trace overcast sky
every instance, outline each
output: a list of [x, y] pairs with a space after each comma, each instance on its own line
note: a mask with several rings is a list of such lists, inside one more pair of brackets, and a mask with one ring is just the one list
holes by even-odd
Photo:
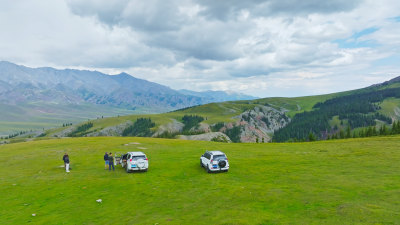
[[400, 76], [400, 0], [394, 0], [263, 0], [101, 0], [0, 0], [0, 59], [33, 67], [49, 66], [59, 68], [75, 68], [95, 70], [112, 74], [126, 72], [134, 76], [169, 86], [174, 89], [209, 90], [231, 90], [260, 97], [283, 96], [299, 96], [321, 94], [359, 88]]

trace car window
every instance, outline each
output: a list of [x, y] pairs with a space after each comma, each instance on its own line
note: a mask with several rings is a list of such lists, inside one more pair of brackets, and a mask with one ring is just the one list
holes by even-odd
[[226, 156], [224, 155], [214, 155], [213, 160], [217, 160], [215, 161], [220, 160], [226, 160]]
[[208, 159], [212, 158], [210, 157], [212, 156], [208, 153], [207, 152], [205, 157]]
[[144, 159], [145, 161], [146, 157], [144, 156], [133, 156], [133, 158], [131, 158], [135, 161], [136, 161], [140, 159]]

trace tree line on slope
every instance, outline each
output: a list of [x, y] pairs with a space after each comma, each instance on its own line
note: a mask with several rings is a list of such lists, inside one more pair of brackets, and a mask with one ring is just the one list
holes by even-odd
[[9, 139], [20, 136], [21, 135], [31, 132], [33, 131], [31, 130], [29, 131], [21, 131], [11, 134], [10, 134], [7, 136], [1, 136], [0, 139]]
[[[358, 130], [351, 131], [351, 129], [349, 125], [346, 130], [347, 131], [341, 130], [335, 134], [329, 135], [327, 136], [327, 140], [334, 139], [360, 138], [378, 136], [384, 136], [391, 135], [400, 134], [400, 121], [395, 121], [392, 126], [391, 128], [386, 126], [387, 125], [381, 125], [379, 129], [375, 126], [372, 126], [364, 127]], [[310, 141], [310, 138], [308, 138], [307, 141]], [[309, 135], [313, 135], [311, 132]], [[315, 138], [314, 136], [314, 140], [316, 140]]]
[[[189, 135], [193, 135], [203, 133], [205, 132], [197, 131], [193, 131], [195, 130], [199, 127], [199, 123], [205, 120], [204, 119], [204, 118], [200, 116], [196, 115], [185, 115], [182, 117], [182, 121], [184, 125], [184, 126], [182, 130], [182, 134]], [[194, 129], [194, 130], [192, 129], [193, 127]]]
[[155, 127], [155, 124], [156, 123], [152, 122], [150, 118], [138, 118], [134, 123], [134, 124], [125, 128], [122, 134], [122, 136], [133, 136], [144, 137], [148, 137], [152, 136], [153, 132], [152, 133], [151, 128]]
[[93, 123], [92, 122], [88, 122], [88, 123], [83, 124], [79, 126], [73, 131], [66, 136], [70, 137], [80, 137], [86, 135], [88, 130], [93, 127]]
[[[161, 138], [175, 138], [178, 134], [190, 135], [194, 135], [204, 133], [204, 131], [193, 131], [192, 128], [197, 128], [200, 122], [204, 121], [203, 117], [196, 115], [184, 115], [181, 119], [184, 125], [182, 132], [170, 132], [166, 131], [156, 136], [156, 137]], [[122, 136], [131, 136], [150, 137], [155, 133], [150, 129], [155, 127], [155, 123], [149, 118], [138, 118], [133, 124], [124, 129]], [[232, 126], [234, 127], [223, 130], [223, 132], [230, 138], [232, 142], [240, 142], [240, 135], [242, 130], [242, 126]], [[211, 130], [214, 132], [220, 131], [225, 125], [222, 121], [211, 126]], [[220, 140], [212, 140], [215, 141], [222, 141]], [[222, 140], [225, 142], [226, 140]]]
[[328, 134], [336, 133], [337, 132], [328, 122], [335, 116], [339, 116], [340, 119], [346, 119], [349, 125], [353, 128], [376, 125], [376, 120], [381, 120], [391, 125], [392, 119], [377, 112], [380, 108], [379, 103], [385, 99], [391, 97], [400, 98], [400, 87], [371, 92], [354, 94], [352, 95], [338, 97], [322, 102], [315, 104], [312, 111], [310, 111], [296, 114], [288, 125], [280, 129], [274, 133], [273, 140], [275, 142], [282, 142], [294, 140], [308, 140], [311, 134], [315, 135], [315, 139], [326, 139]]
[[[155, 132], [150, 129], [154, 127], [155, 127], [155, 123], [149, 118], [138, 118], [134, 123], [134, 124], [125, 128], [123, 132], [122, 131], [122, 136], [130, 136], [149, 137], [153, 135], [154, 133]], [[204, 118], [203, 117], [195, 115], [184, 115], [181, 119], [184, 125], [181, 134], [191, 135], [196, 134], [203, 133], [205, 132], [193, 131], [192, 128], [196, 128], [200, 125], [198, 124], [204, 120]], [[179, 133], [175, 133], [169, 132], [168, 131], [158, 135], [157, 137], [162, 138], [173, 138]]]

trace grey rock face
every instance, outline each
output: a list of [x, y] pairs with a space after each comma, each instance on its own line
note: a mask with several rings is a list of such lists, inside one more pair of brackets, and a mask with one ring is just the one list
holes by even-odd
[[114, 126], [107, 127], [99, 131], [87, 134], [86, 136], [90, 137], [101, 136], [122, 136], [123, 131], [129, 126], [133, 125], [133, 122], [131, 121], [125, 121], [127, 122]]
[[221, 132], [208, 132], [210, 133], [206, 133], [197, 135], [181, 135], [180, 134], [179, 139], [188, 140], [194, 140], [211, 141], [215, 140], [222, 141], [231, 142], [231, 141], [227, 135]]
[[269, 142], [271, 139], [271, 135], [277, 130], [285, 126], [290, 122], [290, 118], [287, 117], [283, 112], [268, 106], [262, 106], [260, 105], [251, 110], [245, 112], [236, 117], [238, 120], [237, 125], [239, 125], [243, 128], [240, 136], [241, 142], [257, 142], [257, 138], [260, 143], [264, 138], [264, 142]]
[[59, 132], [57, 132], [53, 134], [52, 133], [52, 137], [66, 137], [71, 133], [75, 131], [77, 129], [76, 126], [70, 126], [64, 129]]
[[209, 125], [205, 123], [200, 123], [199, 126], [196, 126], [190, 129], [189, 131], [192, 132], [202, 132], [206, 133], [211, 132], [211, 129]]
[[184, 126], [184, 124], [174, 119], [170, 119], [173, 121], [169, 123], [164, 125], [161, 125], [158, 129], [153, 135], [153, 137], [156, 137], [166, 132], [171, 133], [178, 133], [182, 131]]

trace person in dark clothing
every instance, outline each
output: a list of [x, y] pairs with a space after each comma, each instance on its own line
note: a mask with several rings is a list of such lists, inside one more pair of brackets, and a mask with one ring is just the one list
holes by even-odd
[[106, 170], [108, 166], [109, 168], [109, 163], [108, 159], [109, 161], [109, 156], [107, 152], [106, 152], [104, 156], [105, 166], [105, 168]]
[[109, 171], [111, 171], [111, 166], [113, 168], [113, 172], [115, 170], [114, 165], [114, 156], [113, 158], [112, 153], [109, 153], [108, 159], [109, 163]]
[[69, 164], [70, 162], [69, 157], [67, 153], [65, 153], [63, 157], [64, 165], [67, 173], [71, 172], [69, 170]]

